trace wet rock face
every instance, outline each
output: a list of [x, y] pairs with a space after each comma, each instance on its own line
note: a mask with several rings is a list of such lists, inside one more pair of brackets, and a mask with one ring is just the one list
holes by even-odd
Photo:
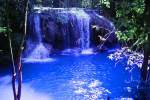
[[[31, 44], [34, 49], [33, 43], [35, 45], [41, 43], [48, 45], [49, 48], [50, 46], [52, 50], [61, 50], [71, 48], [75, 48], [86, 49], [99, 45], [100, 41], [99, 43], [98, 35], [102, 35], [103, 36], [107, 34], [108, 32], [107, 31], [109, 31], [113, 31], [114, 29], [114, 25], [108, 20], [102, 16], [99, 15], [93, 10], [78, 8], [53, 8], [41, 7], [39, 8], [35, 8], [35, 11], [31, 12], [28, 17], [28, 33], [27, 42], [29, 42], [26, 47], [27, 48], [32, 47], [30, 46]], [[110, 42], [112, 42], [114, 38], [111, 38], [107, 40]], [[98, 26], [96, 28], [92, 28], [93, 26], [94, 25]], [[105, 32], [105, 29], [108, 30], [106, 31]]]
[[115, 33], [115, 31], [108, 31], [110, 30], [103, 28], [105, 27], [101, 27], [98, 25], [93, 25], [92, 28], [93, 32], [92, 37], [93, 35], [93, 42], [95, 43], [92, 43], [96, 45], [96, 46], [100, 45], [104, 42], [105, 42], [104, 45], [104, 46], [108, 48], [113, 46], [113, 45], [117, 43], [117, 39]]
[[78, 45], [76, 41], [80, 39], [81, 34], [79, 33], [81, 33], [78, 27], [77, 22], [78, 24], [76, 16], [72, 15], [68, 12], [66, 13], [62, 13], [65, 15], [58, 15], [57, 13], [53, 12], [53, 15], [49, 15], [49, 13], [45, 14], [44, 12], [41, 16], [41, 21], [42, 23], [41, 28], [44, 34], [43, 41], [44, 42], [46, 42], [52, 45], [54, 49], [58, 49], [63, 50], [61, 49], [69, 48], [78, 47]]
[[91, 15], [89, 16], [92, 16], [92, 29], [91, 27], [92, 31], [92, 35], [91, 33], [93, 43], [96, 47], [99, 46], [105, 41], [104, 46], [104, 48], [108, 48], [113, 46], [113, 45], [117, 43], [117, 39], [115, 33], [115, 27], [112, 22], [111, 22], [107, 19], [105, 17], [101, 16], [94, 12], [89, 14]]

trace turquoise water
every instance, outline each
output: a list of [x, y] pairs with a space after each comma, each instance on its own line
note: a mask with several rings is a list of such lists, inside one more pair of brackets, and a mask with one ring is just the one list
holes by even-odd
[[111, 61], [107, 58], [108, 54], [109, 53], [99, 53], [101, 54], [85, 55], [55, 55], [51, 56], [51, 60], [50, 62], [30, 63], [24, 63], [23, 66], [23, 83], [27, 84], [29, 83], [31, 87], [37, 91], [38, 91], [46, 94], [52, 98], [52, 100], [105, 100], [109, 98], [113, 100], [121, 100], [121, 98], [126, 98], [128, 100], [132, 100], [135, 96], [139, 78], [139, 70], [135, 69], [131, 72], [125, 70], [125, 63], [121, 62], [117, 64], [114, 63], [116, 62]]

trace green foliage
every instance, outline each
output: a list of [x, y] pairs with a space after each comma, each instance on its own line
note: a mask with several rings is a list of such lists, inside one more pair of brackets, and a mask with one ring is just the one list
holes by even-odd
[[6, 33], [7, 30], [6, 27], [0, 27], [0, 33]]
[[143, 22], [144, 24], [143, 16], [145, 4], [144, 6], [144, 0], [131, 0], [133, 1], [127, 0], [120, 1], [112, 0], [100, 0], [102, 4], [100, 5], [103, 5], [109, 9], [112, 10], [110, 8], [111, 2], [115, 2], [115, 7], [117, 8], [114, 8], [116, 12], [115, 11], [116, 15], [114, 19], [113, 19], [117, 29], [116, 33], [118, 40], [124, 43], [129, 43], [134, 45], [131, 46], [135, 47], [134, 46], [138, 48], [142, 47], [145, 42], [147, 38], [147, 36], [144, 31], [144, 27]]
[[142, 19], [144, 11], [144, 1], [142, 0], [135, 0], [131, 2], [125, 1], [118, 4], [116, 10], [116, 25], [119, 30], [121, 30], [122, 34], [121, 36], [119, 32], [116, 32], [117, 36], [120, 38], [117, 38], [123, 42], [129, 42], [129, 41], [133, 43], [133, 46], [139, 47], [142, 46], [146, 38], [146, 35], [144, 34], [144, 30], [142, 26], [143, 22]]
[[124, 34], [120, 31], [116, 31], [115, 33], [119, 41], [124, 42], [124, 41], [128, 41], [130, 39], [127, 37], [128, 36]]
[[10, 49], [8, 37], [8, 32], [10, 37], [11, 38], [13, 51], [14, 55], [14, 58], [16, 58], [18, 54], [18, 50], [20, 49], [20, 45], [22, 40], [22, 35], [24, 34], [22, 34], [24, 30], [24, 22], [25, 4], [26, 6], [25, 2], [27, 1], [23, 0], [0, 0], [0, 43], [1, 41], [0, 46], [1, 47], [0, 50], [1, 51], [0, 54], [1, 58], [0, 59], [0, 64], [4, 62], [7, 64], [8, 62], [9, 64], [10, 58]]
[[110, 8], [110, 0], [100, 0], [100, 4], [103, 6], [106, 6], [104, 7]]
[[13, 31], [9, 28], [5, 27], [0, 27], [0, 33], [4, 33], [11, 32]]

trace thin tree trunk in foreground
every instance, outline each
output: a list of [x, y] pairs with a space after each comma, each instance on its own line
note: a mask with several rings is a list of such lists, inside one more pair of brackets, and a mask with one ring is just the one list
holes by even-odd
[[12, 86], [13, 92], [14, 100], [17, 100], [17, 96], [16, 83], [17, 76], [15, 62], [14, 63], [14, 58], [12, 45], [11, 34], [10, 36], [11, 31], [9, 30], [10, 28], [9, 22], [10, 24], [9, 19], [9, 15], [10, 17], [9, 10], [9, 0], [6, 0], [5, 5], [6, 3], [5, 7], [6, 5], [6, 15], [7, 19], [6, 17], [7, 27], [7, 31], [9, 44], [10, 50], [11, 59], [12, 67]]
[[[13, 67], [12, 70], [13, 68], [12, 73], [12, 85], [14, 100], [21, 100], [21, 96], [22, 84], [22, 65], [21, 60], [23, 48], [23, 46], [25, 38], [27, 31], [26, 33], [27, 25], [27, 20], [28, 10], [28, 6], [29, 0], [26, 1], [25, 17], [24, 30], [24, 34], [21, 42], [19, 51], [18, 53], [19, 55], [17, 63], [17, 66], [15, 66], [14, 56], [13, 53], [12, 42], [10, 34], [10, 32], [8, 29], [8, 35], [10, 50], [11, 55], [12, 67]], [[9, 14], [6, 16], [8, 17], [7, 20], [8, 25], [7, 26], [9, 29]], [[8, 11], [8, 0], [6, 0], [6, 5], [7, 3], [6, 8], [7, 13]], [[17, 88], [16, 82], [18, 83], [18, 87]]]
[[14, 57], [13, 53], [12, 44], [11, 40], [10, 33], [8, 33], [9, 35], [8, 34], [9, 41], [10, 51], [11, 55], [11, 59], [13, 68], [12, 73], [12, 86], [13, 90], [14, 100], [17, 100], [17, 96], [16, 85], [16, 67], [14, 61]]
[[21, 98], [22, 82], [22, 61], [21, 56], [22, 58], [23, 47], [25, 39], [25, 38], [27, 31], [27, 20], [28, 12], [28, 8], [29, 0], [27, 0], [26, 5], [25, 14], [25, 18], [24, 29], [24, 33], [20, 47], [19, 53], [17, 67], [18, 65], [17, 69], [18, 67], [18, 91], [17, 96], [18, 100], [22, 99]]

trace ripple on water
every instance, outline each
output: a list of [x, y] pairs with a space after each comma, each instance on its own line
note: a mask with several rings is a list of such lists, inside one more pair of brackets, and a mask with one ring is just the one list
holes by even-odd
[[106, 90], [103, 86], [102, 88], [102, 82], [98, 81], [100, 80], [95, 80], [95, 79], [90, 81], [88, 80], [73, 80], [70, 82], [72, 86], [73, 90], [73, 91], [75, 94], [76, 95], [81, 96], [86, 100], [94, 100], [107, 98], [108, 95], [112, 93], [107, 89]]

